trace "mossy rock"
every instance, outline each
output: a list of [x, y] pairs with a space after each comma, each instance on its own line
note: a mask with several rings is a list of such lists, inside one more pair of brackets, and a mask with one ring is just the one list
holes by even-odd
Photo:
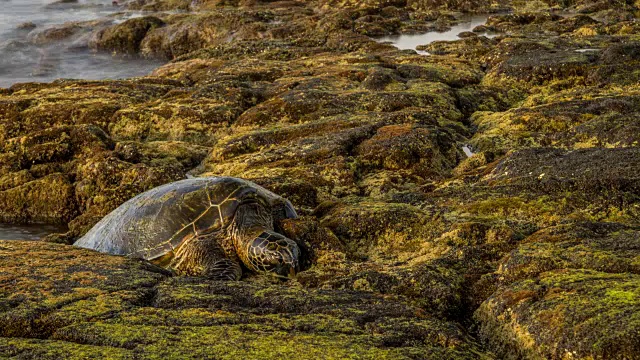
[[[636, 113], [640, 104], [637, 92], [632, 89], [623, 93], [618, 91], [602, 90], [592, 87], [579, 87], [557, 92], [553, 91], [549, 93], [544, 91], [531, 96], [520, 106], [510, 110], [501, 112], [489, 112], [494, 110], [488, 109], [478, 113], [474, 117], [483, 135], [490, 135], [493, 129], [500, 127], [506, 137], [512, 139], [510, 146], [519, 146], [518, 138], [532, 137], [536, 144], [553, 144], [555, 139], [560, 138], [582, 124], [604, 119], [608, 116], [626, 116]], [[608, 144], [609, 147], [620, 146], [613, 142]], [[601, 138], [606, 138], [604, 129]], [[577, 143], [573, 145], [578, 147]]]
[[[2, 337], [29, 337], [38, 338], [50, 336], [58, 326], [72, 320], [56, 317], [55, 312], [74, 302], [106, 296], [102, 301], [121, 301], [117, 297], [109, 299], [109, 294], [123, 291], [133, 298], [144, 296], [144, 288], [149, 288], [166, 276], [167, 272], [144, 262], [129, 260], [123, 257], [112, 257], [90, 251], [55, 244], [12, 241], [1, 241], [0, 261], [3, 269], [8, 271], [3, 275], [8, 282], [12, 283], [12, 287], [3, 289], [0, 295], [1, 323]], [[107, 311], [103, 308], [95, 308], [95, 312], [78, 313], [73, 316], [82, 319], [89, 319], [97, 314]]]
[[109, 51], [127, 55], [134, 55], [138, 53], [141, 43], [148, 32], [157, 27], [163, 26], [164, 22], [158, 18], [153, 16], [145, 16], [145, 17], [129, 19], [122, 23], [108, 28], [100, 32], [97, 39], [92, 45], [97, 50]]
[[463, 294], [464, 279], [463, 275], [449, 268], [435, 264], [424, 263], [417, 265], [375, 269], [357, 268], [346, 276], [338, 276], [323, 283], [320, 287], [325, 288], [357, 290], [392, 295], [392, 294], [405, 296], [411, 303], [422, 309], [427, 313], [442, 319], [461, 320], [465, 312]]
[[0, 262], [9, 272], [3, 275], [13, 286], [0, 292], [0, 357], [53, 358], [63, 353], [70, 358], [101, 357], [108, 353], [111, 358], [200, 358], [204, 357], [257, 359], [266, 357], [285, 356], [295, 359], [308, 358], [309, 354], [330, 359], [358, 358], [407, 359], [421, 358], [468, 359], [487, 358], [470, 338], [453, 323], [433, 318], [396, 296], [383, 296], [361, 291], [304, 289], [294, 283], [286, 284], [272, 282], [258, 277], [241, 282], [212, 282], [202, 278], [169, 277], [166, 271], [144, 262], [61, 245], [12, 241], [0, 242]]
[[592, 67], [595, 59], [587, 54], [584, 54], [573, 51], [566, 51], [562, 52], [537, 53], [534, 59], [527, 55], [519, 55], [511, 58], [492, 70], [491, 76], [498, 77], [505, 77], [535, 85], [543, 84], [550, 81], [564, 78], [585, 76]]
[[480, 337], [488, 342], [497, 355], [507, 359], [526, 359], [563, 358], [567, 356], [578, 359], [608, 358], [613, 359], [635, 359], [640, 351], [638, 333], [640, 306], [640, 280], [637, 274], [611, 274], [588, 270], [559, 270], [543, 273], [533, 279], [520, 281], [500, 288], [482, 304], [475, 314], [475, 318], [480, 324]]
[[394, 260], [415, 256], [417, 251], [427, 244], [428, 240], [436, 233], [438, 229], [429, 229], [428, 223], [432, 219], [429, 215], [418, 208], [407, 204], [376, 202], [358, 202], [350, 204], [338, 204], [321, 218], [321, 223], [330, 229], [345, 243], [348, 254], [355, 257], [373, 257], [381, 259]]
[[590, 269], [596, 271], [611, 273], [640, 273], [640, 258], [637, 253], [640, 243], [638, 231], [616, 223], [584, 223], [582, 224], [562, 225], [538, 231], [522, 242], [518, 248], [502, 259], [498, 273], [503, 282], [513, 281], [533, 277], [542, 272], [558, 269]]
[[357, 146], [355, 152], [365, 168], [396, 170], [409, 170], [409, 172], [426, 179], [445, 177], [457, 162], [460, 156], [452, 136], [446, 132], [421, 126], [413, 126], [409, 124], [386, 126], [378, 129], [375, 135]]
[[29, 33], [28, 38], [31, 43], [42, 46], [43, 45], [48, 46], [66, 40], [82, 31], [82, 27], [80, 25], [69, 22], [67, 24], [49, 27], [42, 29], [38, 29]]
[[578, 189], [602, 194], [606, 192], [609, 196], [615, 196], [624, 193], [636, 194], [640, 185], [638, 181], [638, 170], [633, 165], [640, 163], [640, 151], [636, 148], [604, 149], [589, 149], [577, 150], [569, 152], [551, 148], [538, 148], [523, 150], [512, 154], [500, 162], [485, 181], [503, 185], [522, 186], [533, 189], [543, 189], [547, 191], [560, 191]]
[[208, 147], [181, 141], [151, 141], [142, 143], [131, 141], [117, 142], [114, 150], [116, 155], [123, 160], [132, 163], [144, 163], [145, 165], [157, 167], [170, 165], [171, 166], [182, 166], [185, 172], [198, 166], [210, 151]]
[[[70, 232], [57, 240], [70, 243], [123, 201], [153, 187], [191, 175], [230, 175], [251, 179], [292, 200], [302, 217], [278, 225], [285, 234], [314, 248], [313, 265], [292, 282], [276, 284], [259, 276], [248, 276], [239, 283], [225, 284], [194, 278], [175, 278], [130, 260], [37, 243], [4, 245], [0, 253], [7, 287], [0, 326], [10, 337], [0, 338], [0, 357], [45, 358], [72, 357], [177, 358], [233, 357], [238, 358], [301, 357], [350, 358], [481, 358], [495, 349], [498, 357], [551, 358], [574, 357], [633, 358], [637, 308], [626, 298], [636, 285], [638, 197], [637, 162], [640, 63], [635, 6], [631, 1], [551, 1], [541, 2], [326, 0], [316, 2], [152, 0], [127, 4], [148, 11], [179, 9], [179, 13], [148, 14], [159, 18], [132, 19], [96, 32], [94, 39], [121, 54], [176, 58], [149, 77], [112, 81], [57, 80], [51, 83], [18, 84], [0, 91], [0, 219], [15, 221], [69, 222]], [[474, 11], [516, 9], [516, 13], [499, 13], [476, 31], [503, 31], [492, 40], [466, 33], [461, 41], [430, 44], [431, 57], [377, 43], [366, 35], [421, 32], [455, 25], [459, 10]], [[590, 15], [564, 17], [548, 9], [568, 8]], [[477, 154], [465, 161], [459, 148], [468, 143]], [[488, 346], [480, 349], [467, 334], [479, 334]], [[80, 23], [71, 37], [101, 23]], [[476, 325], [470, 317], [479, 306]]]
[[131, 351], [107, 346], [97, 346], [73, 343], [62, 341], [35, 339], [13, 338], [8, 338], [0, 337], [0, 356], [10, 358], [34, 359], [53, 360], [64, 358], [71, 360], [81, 360], [90, 357], [112, 360], [120, 360], [131, 359], [133, 355]]
[[451, 55], [464, 58], [476, 59], [481, 57], [490, 52], [492, 47], [496, 45], [498, 41], [482, 36], [474, 36], [455, 41], [434, 41], [427, 45], [421, 45], [416, 48], [419, 50], [425, 50], [434, 55]]
[[77, 205], [74, 195], [73, 187], [66, 175], [59, 173], [55, 173], [39, 179], [30, 181], [0, 192], [0, 218], [3, 222], [66, 223], [77, 215]]

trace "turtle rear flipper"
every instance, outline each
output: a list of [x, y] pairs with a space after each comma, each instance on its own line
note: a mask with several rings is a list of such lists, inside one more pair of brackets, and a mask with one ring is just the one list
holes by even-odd
[[174, 257], [168, 267], [180, 275], [201, 276], [216, 280], [239, 280], [242, 274], [242, 270], [238, 260], [234, 258], [230, 258], [232, 255], [226, 253], [220, 244], [224, 241], [220, 237], [225, 237], [224, 232], [218, 232], [199, 236], [184, 241], [175, 251]]

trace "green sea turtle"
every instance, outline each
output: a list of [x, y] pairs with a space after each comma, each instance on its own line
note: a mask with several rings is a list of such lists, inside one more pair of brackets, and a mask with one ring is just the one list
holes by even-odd
[[163, 185], [138, 195], [123, 204], [101, 220], [85, 235], [75, 242], [75, 246], [91, 249], [110, 254], [131, 256], [148, 260], [182, 275], [204, 276], [220, 280], [238, 280], [242, 273], [242, 265], [252, 271], [273, 273], [280, 277], [292, 277], [300, 270], [301, 256], [300, 246], [294, 241], [275, 231], [279, 220], [298, 217], [289, 201], [251, 182], [242, 179], [229, 177], [207, 177], [187, 179]]

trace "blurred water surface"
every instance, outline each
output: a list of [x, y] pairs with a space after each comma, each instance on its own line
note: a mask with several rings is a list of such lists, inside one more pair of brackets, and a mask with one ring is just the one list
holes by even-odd
[[[480, 25], [484, 25], [488, 19], [488, 15], [474, 15], [466, 18], [460, 23], [455, 25], [449, 30], [442, 32], [433, 31], [421, 34], [411, 34], [393, 35], [377, 38], [376, 40], [380, 42], [390, 42], [399, 49], [404, 50], [410, 49], [415, 51], [417, 46], [430, 44], [435, 41], [450, 41], [459, 40], [458, 34], [465, 32], [471, 31], [476, 27]], [[428, 55], [427, 51], [417, 51], [419, 54]], [[480, 34], [489, 37], [497, 36], [495, 34]]]
[[[142, 14], [124, 12], [121, 8], [112, 6], [111, 0], [81, 0], [65, 3], [48, 0], [0, 0], [0, 87], [7, 87], [18, 82], [48, 82], [58, 78], [87, 79], [91, 80], [104, 79], [115, 79], [146, 75], [162, 63], [145, 59], [117, 57], [107, 53], [95, 53], [89, 50], [88, 45], [92, 29], [123, 21]], [[51, 28], [58, 28], [71, 22], [86, 22], [97, 21], [94, 27], [83, 27], [61, 41], [39, 41], [38, 35]]]
[[0, 240], [38, 240], [52, 233], [57, 233], [66, 232], [66, 228], [61, 226], [37, 224], [21, 225], [6, 224], [0, 223]]

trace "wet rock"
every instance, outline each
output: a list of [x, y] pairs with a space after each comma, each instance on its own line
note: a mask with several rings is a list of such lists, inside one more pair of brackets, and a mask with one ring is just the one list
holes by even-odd
[[638, 140], [633, 131], [636, 125], [634, 119], [639, 100], [633, 95], [627, 96], [622, 94], [611, 96], [600, 96], [595, 99], [583, 98], [579, 93], [575, 98], [554, 100], [535, 106], [525, 106], [504, 112], [493, 112], [477, 113], [473, 118], [474, 123], [482, 129], [474, 138], [472, 142], [478, 149], [500, 153], [512, 149], [518, 149], [534, 145], [541, 146], [560, 146], [577, 149], [587, 147], [629, 147]]
[[398, 72], [404, 77], [408, 79], [421, 79], [434, 82], [441, 82], [456, 88], [460, 88], [474, 84], [477, 84], [482, 80], [483, 74], [479, 67], [470, 66], [471, 64], [451, 58], [447, 58], [446, 61], [433, 59], [429, 59], [423, 62], [417, 59], [425, 58], [421, 56], [413, 58], [416, 60], [410, 64], [402, 64], [397, 67]]
[[182, 166], [185, 172], [196, 167], [206, 156], [209, 152], [209, 148], [185, 142], [175, 141], [154, 141], [141, 144], [136, 142], [128, 141], [118, 142], [115, 147], [115, 154], [123, 160], [132, 163], [143, 163], [150, 166], [160, 166], [171, 165]]
[[412, 9], [420, 11], [427, 11], [437, 9], [456, 9], [460, 11], [471, 12], [486, 12], [490, 7], [490, 2], [483, 0], [464, 1], [450, 0], [438, 0], [434, 1], [414, 0], [403, 1], [371, 0], [358, 0], [342, 1], [330, 0], [322, 2], [324, 7], [336, 6], [347, 7], [359, 7], [363, 8], [372, 7], [381, 7], [394, 6], [399, 7], [406, 6]]
[[485, 55], [491, 51], [491, 47], [497, 44], [497, 41], [483, 36], [479, 36], [465, 36], [462, 40], [453, 42], [445, 41], [435, 41], [425, 46], [421, 45], [416, 48], [419, 50], [425, 50], [434, 55], [453, 55], [468, 58], [478, 58]]
[[36, 28], [37, 26], [35, 23], [31, 22], [26, 22], [19, 24], [17, 27], [17, 29], [22, 30], [32, 30]]
[[640, 247], [640, 234], [637, 230], [615, 223], [579, 223], [573, 224], [561, 225], [538, 231], [523, 241], [519, 247], [501, 260], [500, 266], [496, 274], [499, 278], [501, 283], [508, 283], [534, 277], [546, 271], [565, 269], [588, 269], [601, 272], [612, 273], [629, 273], [640, 274], [640, 269], [636, 262], [638, 258], [637, 251]]
[[[3, 341], [13, 337], [49, 337], [57, 329], [75, 320], [71, 318], [64, 319], [64, 307], [86, 301], [95, 303], [103, 299], [109, 301], [109, 296], [116, 296], [110, 301], [115, 305], [121, 301], [138, 301], [144, 296], [145, 290], [150, 288], [167, 275], [166, 271], [143, 262], [127, 259], [123, 257], [112, 257], [90, 251], [54, 244], [12, 241], [0, 241], [2, 269], [13, 269], [3, 274], [3, 280], [12, 284], [11, 288], [4, 287], [0, 291], [0, 303]], [[74, 315], [78, 320], [92, 315], [79, 312]], [[83, 279], [80, 275], [88, 273], [94, 275]], [[19, 266], [26, 261], [29, 267]], [[53, 286], [56, 290], [53, 294], [49, 291]], [[59, 309], [63, 312], [55, 314]], [[95, 309], [100, 313], [104, 310]]]
[[524, 12], [522, 13], [513, 14], [495, 15], [489, 17], [485, 26], [499, 28], [508, 24], [519, 26], [531, 24], [540, 24], [552, 21], [557, 21], [563, 19], [560, 15], [542, 12]]
[[601, 56], [601, 61], [606, 64], [610, 64], [619, 62], [638, 61], [640, 60], [640, 43], [636, 42], [627, 42], [619, 44], [613, 44], [604, 50]]
[[600, 22], [588, 16], [584, 15], [577, 15], [549, 23], [544, 26], [546, 29], [560, 33], [566, 33], [576, 31], [582, 28], [589, 27], [600, 24]]
[[361, 86], [366, 89], [371, 90], [384, 90], [388, 86], [395, 82], [399, 82], [402, 83], [407, 81], [402, 79], [395, 73], [387, 69], [372, 68], [366, 78], [362, 81]]
[[[308, 2], [155, 0], [130, 3], [131, 9], [188, 11], [154, 14], [119, 24], [87, 23], [66, 39], [94, 47], [109, 34], [104, 51], [173, 59], [148, 77], [114, 81], [70, 81], [18, 84], [0, 91], [0, 215], [10, 221], [69, 221], [69, 233], [48, 240], [70, 243], [118, 205], [145, 190], [189, 176], [237, 176], [250, 179], [290, 199], [301, 217], [274, 225], [313, 254], [295, 282], [275, 284], [258, 275], [236, 283], [217, 284], [194, 278], [161, 278], [151, 284], [99, 293], [101, 281], [144, 278], [147, 270], [132, 273], [130, 259], [111, 266], [97, 254], [89, 259], [63, 246], [33, 253], [49, 270], [64, 265], [75, 283], [58, 280], [31, 303], [12, 298], [13, 304], [35, 310], [13, 312], [3, 319], [20, 319], [16, 337], [0, 337], [0, 357], [47, 358], [101, 356], [107, 350], [120, 357], [194, 357], [227, 356], [236, 358], [269, 357], [475, 358], [484, 357], [543, 358], [580, 358], [632, 358], [634, 309], [637, 258], [638, 185], [637, 180], [638, 76], [635, 36], [640, 33], [629, 2], [614, 8], [610, 2], [573, 1], [586, 14], [564, 17], [550, 10], [570, 6], [560, 1], [493, 4], [483, 1], [331, 1]], [[455, 11], [497, 9], [505, 5], [517, 11], [494, 16], [484, 28], [503, 33], [494, 39], [477, 36], [429, 45], [431, 57], [379, 43], [362, 34], [411, 33], [447, 28], [457, 21]], [[97, 295], [48, 306], [47, 297], [82, 289], [84, 280]], [[468, 335], [478, 334], [487, 345], [480, 352]], [[37, 330], [38, 339], [25, 337], [25, 323]], [[476, 154], [466, 159], [461, 146], [469, 145]], [[74, 271], [74, 256], [84, 263], [80, 273]], [[32, 280], [20, 290], [40, 286]], [[24, 283], [17, 277], [6, 284]]]
[[478, 86], [468, 86], [464, 88], [457, 90], [456, 94], [458, 106], [465, 116], [466, 117], [471, 117], [476, 111], [489, 112], [495, 112], [506, 111], [511, 107], [510, 103], [515, 100], [511, 97], [516, 97], [514, 93], [509, 94], [509, 89], [489, 88]]
[[317, 189], [307, 182], [297, 179], [290, 179], [282, 177], [268, 177], [266, 178], [253, 178], [252, 181], [288, 199], [298, 208], [302, 210], [313, 210], [318, 204]]
[[32, 43], [36, 45], [49, 45], [49, 44], [66, 40], [81, 32], [82, 28], [79, 24], [70, 23], [64, 25], [49, 27], [32, 31], [28, 36], [28, 40]]
[[473, 32], [467, 31], [465, 31], [460, 33], [457, 36], [460, 38], [464, 38], [475, 37], [479, 35]]
[[428, 264], [421, 264], [412, 267], [381, 270], [361, 270], [350, 275], [337, 277], [321, 285], [327, 288], [371, 291], [384, 294], [399, 294], [407, 297], [417, 306], [441, 318], [457, 318], [463, 313], [462, 296], [463, 277], [453, 270]]
[[76, 6], [80, 3], [79, 2], [78, 0], [57, 0], [55, 1], [50, 3], [45, 6], [45, 9], [57, 9], [55, 10], [69, 8]]
[[156, 17], [150, 16], [130, 19], [122, 23], [108, 28], [99, 32], [96, 39], [89, 44], [93, 48], [97, 50], [108, 51], [128, 55], [137, 55], [140, 49], [140, 45], [148, 32], [156, 28], [164, 25], [163, 21]]
[[538, 52], [535, 56], [525, 55], [515, 56], [496, 67], [491, 71], [498, 77], [503, 76], [534, 84], [541, 84], [556, 79], [577, 76], [584, 76], [595, 61], [594, 57], [588, 54], [580, 53], [573, 51], [562, 51], [560, 52]]
[[429, 223], [430, 218], [428, 214], [413, 206], [405, 204], [374, 202], [363, 202], [354, 204], [339, 204], [321, 218], [321, 223], [327, 227], [345, 243], [349, 256], [365, 258], [372, 256], [387, 259], [399, 259], [403, 253], [406, 255], [417, 251], [424, 243], [430, 234], [429, 230], [422, 225]]

